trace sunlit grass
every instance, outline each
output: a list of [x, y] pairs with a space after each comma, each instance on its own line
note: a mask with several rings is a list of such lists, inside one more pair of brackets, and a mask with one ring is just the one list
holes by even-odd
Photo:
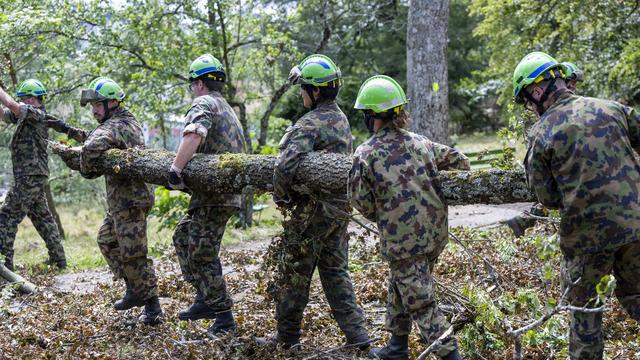
[[522, 141], [509, 141], [498, 137], [496, 133], [474, 133], [472, 134], [462, 134], [453, 136], [455, 143], [455, 147], [464, 153], [479, 152], [487, 150], [501, 149], [503, 143], [506, 142], [509, 147], [515, 147], [516, 151], [515, 155], [518, 162], [522, 162], [526, 153], [526, 144]]
[[[100, 207], [92, 208], [79, 206], [59, 206], [58, 209], [67, 238], [64, 243], [69, 269], [73, 271], [107, 266], [96, 242], [97, 234], [106, 211]], [[254, 227], [244, 229], [235, 227], [235, 217], [232, 217], [228, 223], [223, 240], [223, 247], [241, 243], [269, 239], [281, 230], [281, 216], [271, 199], [266, 202], [267, 207], [260, 212], [254, 212]], [[19, 226], [15, 244], [15, 262], [26, 267], [36, 266], [45, 262], [48, 257], [46, 246], [29, 219], [27, 217]], [[161, 229], [157, 218], [150, 216], [148, 220], [148, 245], [150, 255], [156, 257], [161, 255], [169, 248], [173, 246], [172, 239], [173, 229]]]

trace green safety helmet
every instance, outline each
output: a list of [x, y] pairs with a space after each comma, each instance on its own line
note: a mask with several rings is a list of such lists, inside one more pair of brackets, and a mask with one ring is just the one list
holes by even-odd
[[223, 81], [226, 74], [222, 63], [218, 59], [213, 56], [209, 54], [203, 54], [192, 62], [189, 68], [189, 79], [193, 81], [194, 80], [205, 74], [210, 74], [206, 77], [219, 81]]
[[110, 100], [123, 101], [126, 95], [122, 88], [113, 80], [105, 77], [99, 77], [91, 81], [88, 89], [82, 89], [80, 102], [82, 107], [88, 103], [93, 102]]
[[22, 82], [18, 87], [16, 93], [16, 97], [32, 96], [36, 97], [43, 96], [47, 94], [46, 89], [43, 84], [39, 81], [35, 79], [29, 79]]
[[307, 57], [298, 65], [293, 67], [289, 73], [288, 80], [295, 85], [312, 85], [318, 87], [338, 87], [342, 84], [341, 79], [341, 71], [333, 61], [327, 56], [320, 54], [315, 54]]
[[[514, 97], [516, 101], [521, 101], [521, 91], [529, 85], [556, 77], [556, 73], [550, 70], [564, 67], [556, 60], [546, 53], [537, 51], [530, 53], [523, 58], [514, 70], [513, 79]], [[563, 77], [562, 71], [559, 73], [560, 77]]]
[[408, 103], [405, 93], [400, 85], [392, 78], [385, 75], [375, 75], [366, 80], [361, 86], [358, 93], [354, 108], [364, 110], [368, 109], [378, 113], [386, 111], [393, 108], [398, 108]]
[[564, 72], [566, 79], [571, 80], [575, 80], [579, 82], [583, 81], [584, 79], [584, 74], [582, 70], [577, 67], [574, 63], [570, 62], [563, 62], [561, 65], [563, 66]]

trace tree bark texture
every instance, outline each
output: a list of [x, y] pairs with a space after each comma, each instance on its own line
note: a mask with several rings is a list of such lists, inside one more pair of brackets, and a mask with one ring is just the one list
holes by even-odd
[[10, 270], [2, 264], [0, 262], [0, 276], [12, 284], [18, 284], [18, 290], [23, 293], [28, 294], [35, 293], [37, 286], [16, 273]]
[[[217, 155], [197, 154], [187, 165], [183, 171], [185, 183], [189, 188], [212, 193], [241, 193], [244, 187], [250, 185], [258, 193], [272, 190], [272, 179], [276, 157], [268, 155], [231, 154]], [[496, 204], [535, 201], [533, 194], [529, 191], [522, 171], [487, 170], [475, 171], [441, 172], [440, 177], [445, 197], [450, 205], [482, 203]], [[343, 154], [321, 153], [309, 153], [304, 156], [298, 168], [294, 182], [293, 189], [300, 192], [309, 193], [319, 198], [345, 198], [348, 176], [352, 162], [351, 157]], [[100, 159], [99, 167], [102, 172], [128, 178], [139, 179], [151, 184], [168, 185], [167, 172], [176, 154], [163, 150], [150, 149], [144, 150], [134, 149], [120, 150], [114, 149], [106, 152]], [[67, 165], [73, 169], [79, 169], [79, 150], [58, 144], [53, 147], [53, 152], [61, 156]]]
[[51, 212], [58, 227], [59, 233], [62, 239], [66, 239], [66, 235], [63, 227], [61, 221], [60, 216], [57, 210], [49, 182], [45, 183], [45, 194], [47, 201], [49, 209]]
[[413, 131], [426, 136], [434, 141], [445, 144], [449, 143], [448, 134], [448, 81], [447, 50], [449, 7], [449, 0], [410, 0], [407, 29], [407, 93], [409, 100], [408, 109], [411, 116]]

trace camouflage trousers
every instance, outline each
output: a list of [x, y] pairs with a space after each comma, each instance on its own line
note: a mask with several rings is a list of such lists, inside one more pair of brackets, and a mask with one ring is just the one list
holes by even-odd
[[294, 259], [282, 272], [282, 278], [276, 298], [276, 314], [278, 337], [285, 341], [296, 340], [300, 337], [303, 312], [309, 300], [310, 286], [315, 269], [317, 268], [322, 286], [333, 316], [349, 341], [367, 335], [363, 312], [357, 305], [354, 291], [348, 270], [348, 239], [347, 232], [348, 220], [338, 219], [334, 216], [328, 216], [316, 202], [307, 202], [296, 206], [291, 220], [287, 221], [284, 230], [284, 238], [286, 257]]
[[[412, 321], [416, 321], [422, 338], [429, 346], [448, 329], [450, 325], [438, 307], [436, 302], [434, 281], [431, 272], [439, 254], [433, 256], [421, 255], [414, 257], [390, 262], [390, 272], [388, 292], [386, 322], [386, 329], [394, 335], [408, 335], [411, 331]], [[444, 340], [442, 345], [435, 347], [435, 353], [439, 356], [445, 356], [458, 346], [454, 336]]]
[[[565, 258], [561, 271], [561, 277], [563, 289], [571, 286], [566, 298], [572, 305], [581, 307], [593, 305], [593, 300], [597, 295], [596, 286], [603, 276], [613, 273], [617, 281], [615, 294], [621, 304], [635, 321], [640, 321], [640, 266], [640, 240], [613, 250], [589, 254], [584, 254]], [[588, 313], [575, 311], [571, 315], [569, 354], [571, 359], [602, 359], [604, 346], [603, 342], [602, 321], [603, 313]]]
[[233, 305], [232, 300], [228, 294], [222, 271], [222, 267], [219, 255], [222, 240], [228, 219], [238, 210], [234, 207], [200, 207], [191, 210], [183, 218], [177, 226], [173, 236], [173, 241], [183, 276], [186, 281], [190, 283], [205, 296], [205, 303], [218, 311], [224, 311], [230, 309]]
[[107, 214], [100, 228], [97, 241], [101, 252], [107, 261], [108, 265], [115, 277], [124, 279], [132, 292], [145, 300], [157, 295], [157, 281], [152, 260], [148, 258], [147, 237], [146, 233], [147, 227], [147, 216], [149, 209], [136, 207]]
[[1, 251], [5, 256], [7, 265], [13, 265], [14, 243], [18, 226], [27, 215], [38, 232], [45, 241], [49, 255], [49, 259], [53, 262], [65, 261], [65, 255], [58, 227], [49, 209], [45, 194], [45, 185], [48, 180], [47, 176], [22, 176], [15, 178], [13, 183], [0, 210], [0, 241]]

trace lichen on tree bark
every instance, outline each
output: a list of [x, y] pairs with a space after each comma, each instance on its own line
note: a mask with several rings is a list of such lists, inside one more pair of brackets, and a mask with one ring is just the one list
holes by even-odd
[[[272, 191], [272, 178], [276, 157], [267, 155], [228, 154], [218, 155], [197, 154], [187, 165], [183, 171], [185, 182], [189, 188], [212, 193], [240, 193], [245, 186], [252, 185], [257, 192]], [[495, 204], [534, 201], [534, 197], [527, 187], [523, 171], [489, 170], [445, 172], [440, 173], [441, 184], [445, 197], [450, 205], [485, 203]], [[333, 197], [345, 198], [347, 190], [347, 180], [352, 161], [349, 155], [315, 152], [305, 155], [301, 161], [294, 182], [294, 189], [312, 192], [322, 198]], [[167, 173], [175, 154], [164, 150], [146, 149], [134, 149], [120, 150], [114, 149], [106, 152], [99, 160], [99, 168], [101, 172], [134, 179], [141, 179], [148, 183], [167, 186]], [[71, 169], [79, 170], [79, 149], [57, 144], [52, 147], [54, 153], [58, 154]]]

